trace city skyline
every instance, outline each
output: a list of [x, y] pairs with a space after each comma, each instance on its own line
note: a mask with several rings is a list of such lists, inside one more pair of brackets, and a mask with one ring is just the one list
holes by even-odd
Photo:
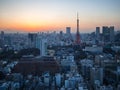
[[120, 25], [119, 27], [120, 21], [119, 15], [120, 16], [119, 8], [120, 0], [0, 0], [0, 90], [120, 90]]
[[49, 31], [54, 31], [58, 30], [58, 31], [62, 30], [65, 31], [65, 27], [69, 26], [70, 27], [72, 28], [71, 32], [76, 32], [76, 21], [77, 17], [76, 16], [77, 12], [79, 13], [80, 27], [79, 25], [80, 31], [81, 33], [95, 31], [96, 26], [100, 26], [98, 27], [105, 26], [114, 26], [115, 28], [115, 30], [120, 30], [120, 26], [119, 25], [120, 21], [119, 18], [120, 14], [119, 9], [119, 5], [120, 1], [118, 0], [93, 0], [95, 1], [86, 0], [42, 0], [0, 0], [0, 30], [11, 32], [15, 31], [22, 32], [30, 32]]

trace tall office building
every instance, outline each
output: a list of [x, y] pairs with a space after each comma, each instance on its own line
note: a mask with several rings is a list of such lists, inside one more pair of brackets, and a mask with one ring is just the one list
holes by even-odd
[[0, 38], [4, 40], [4, 31], [1, 31], [1, 36], [0, 34], [1, 37]]
[[71, 27], [66, 27], [66, 35], [67, 41], [72, 41], [73, 40], [71, 32]]
[[47, 55], [47, 40], [45, 39], [43, 39], [39, 37], [37, 37], [36, 42], [36, 48], [40, 49], [40, 56], [44, 56]]
[[109, 29], [107, 26], [103, 26], [102, 28], [103, 40], [105, 42], [109, 42], [110, 41], [110, 37], [109, 39], [110, 35], [109, 32], [110, 34]]
[[35, 33], [29, 33], [28, 36], [29, 47], [33, 48], [34, 47], [36, 46], [36, 42], [37, 34]]
[[105, 26], [104, 25], [102, 29], [103, 37], [103, 41], [106, 42], [114, 42], [114, 26], [109, 26], [111, 27]]
[[4, 40], [4, 31], [1, 31], [0, 38], [0, 47], [3, 47], [5, 43]]
[[66, 33], [67, 35], [71, 34], [71, 27], [66, 27]]
[[110, 41], [113, 42], [114, 42], [114, 26], [112, 26], [108, 29], [110, 29]]
[[81, 43], [80, 35], [79, 30], [79, 22], [78, 13], [77, 16], [77, 27], [76, 38], [75, 43], [76, 45], [80, 45]]
[[96, 27], [96, 40], [98, 40], [99, 42], [100, 38], [100, 27]]
[[63, 40], [63, 31], [60, 31], [59, 38], [61, 40]]
[[100, 82], [101, 86], [103, 83], [103, 68], [99, 67], [93, 67], [92, 69], [91, 67], [90, 74], [90, 78], [92, 85], [94, 85], [96, 80]]

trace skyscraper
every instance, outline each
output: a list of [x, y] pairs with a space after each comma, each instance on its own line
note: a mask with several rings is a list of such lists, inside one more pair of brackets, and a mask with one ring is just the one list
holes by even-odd
[[35, 47], [36, 43], [37, 33], [29, 33], [28, 36], [29, 47], [31, 48]]
[[79, 31], [79, 22], [78, 13], [77, 16], [77, 27], [76, 38], [75, 43], [76, 45], [80, 45], [81, 43], [81, 41]]
[[100, 27], [96, 27], [96, 40], [98, 40], [99, 42], [100, 36]]
[[110, 34], [109, 27], [107, 26], [103, 26], [102, 28], [103, 40], [105, 42], [109, 42], [110, 40]]
[[47, 40], [45, 39], [43, 39], [38, 36], [36, 40], [36, 48], [40, 49], [40, 56], [44, 56], [47, 55]]
[[1, 35], [0, 36], [2, 37], [0, 37], [3, 41], [4, 39], [4, 31], [1, 31]]
[[98, 80], [102, 86], [103, 82], [103, 68], [101, 67], [93, 67], [92, 69], [91, 67], [90, 74], [90, 79], [92, 84], [94, 85], [95, 81]]
[[102, 31], [103, 35], [103, 41], [106, 42], [114, 42], [114, 26], [106, 27], [108, 26], [103, 26], [103, 33]]
[[4, 39], [4, 31], [1, 31], [0, 38], [0, 47], [4, 46], [4, 42], [5, 44]]
[[67, 41], [71, 41], [70, 42], [73, 40], [71, 32], [71, 27], [66, 27], [66, 35]]
[[71, 27], [66, 27], [66, 33], [67, 35], [71, 34]]
[[114, 26], [112, 26], [108, 29], [110, 29], [110, 41], [113, 42], [114, 42]]

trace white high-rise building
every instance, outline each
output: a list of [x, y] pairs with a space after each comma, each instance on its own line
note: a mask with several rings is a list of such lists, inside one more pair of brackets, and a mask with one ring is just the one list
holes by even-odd
[[56, 85], [56, 86], [60, 87], [61, 85], [61, 75], [62, 74], [58, 73], [55, 75]]
[[43, 39], [39, 37], [37, 37], [36, 44], [36, 48], [39, 48], [40, 50], [40, 56], [44, 56], [47, 55], [47, 40], [45, 39]]

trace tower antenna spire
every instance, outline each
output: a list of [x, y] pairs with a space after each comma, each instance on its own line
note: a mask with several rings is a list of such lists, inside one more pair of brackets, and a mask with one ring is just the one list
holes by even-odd
[[76, 42], [75, 40], [76, 45], [80, 45], [81, 43], [81, 41], [79, 31], [79, 22], [78, 11], [77, 13], [77, 27], [76, 38]]
[[77, 19], [79, 19], [79, 13], [77, 11]]

